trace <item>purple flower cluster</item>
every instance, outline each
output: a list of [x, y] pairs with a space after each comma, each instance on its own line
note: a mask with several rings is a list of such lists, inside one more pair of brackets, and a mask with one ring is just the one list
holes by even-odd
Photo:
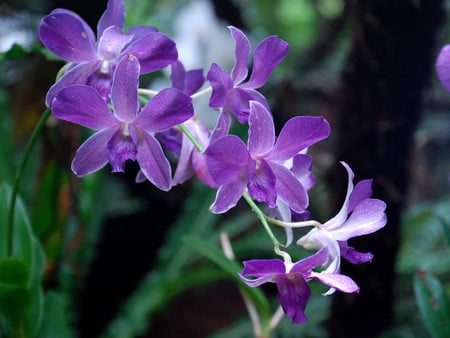
[[[372, 233], [386, 224], [385, 203], [371, 198], [371, 180], [366, 180], [353, 187], [353, 171], [343, 162], [349, 176], [348, 190], [342, 209], [334, 218], [322, 224], [314, 221], [291, 222], [291, 215], [308, 215], [308, 191], [316, 182], [311, 170], [312, 159], [307, 153], [308, 148], [329, 135], [330, 127], [325, 118], [313, 116], [297, 116], [287, 121], [277, 137], [273, 117], [266, 99], [258, 90], [265, 84], [273, 71], [287, 55], [288, 44], [276, 36], [271, 36], [260, 42], [254, 50], [252, 70], [248, 76], [248, 64], [250, 57], [250, 42], [243, 32], [233, 26], [229, 28], [235, 43], [235, 64], [230, 73], [213, 63], [204, 78], [202, 70], [186, 70], [178, 57], [176, 44], [164, 34], [151, 27], [133, 27], [124, 32], [125, 10], [123, 0], [110, 0], [97, 26], [97, 39], [88, 25], [76, 13], [58, 8], [42, 19], [39, 31], [40, 39], [47, 48], [68, 63], [62, 75], [47, 93], [46, 103], [55, 117], [89, 128], [95, 132], [78, 148], [72, 163], [72, 171], [80, 177], [99, 170], [109, 163], [113, 172], [124, 172], [127, 160], [136, 161], [141, 168], [136, 181], [148, 180], [161, 190], [168, 190], [196, 175], [202, 182], [218, 191], [211, 208], [213, 213], [223, 213], [234, 207], [243, 196], [262, 204], [279, 215], [280, 221], [267, 217], [268, 220], [287, 229], [314, 225], [313, 229], [296, 242], [304, 248], [318, 250], [312, 255], [293, 264], [287, 252], [282, 253], [284, 260], [276, 259], [246, 261], [240, 275], [243, 281], [253, 288], [267, 282], [275, 282], [278, 288], [278, 298], [287, 316], [297, 323], [305, 322], [304, 310], [311, 293], [307, 282], [317, 280], [332, 288], [328, 291], [358, 292], [359, 288], [351, 278], [340, 274], [340, 256], [355, 264], [372, 260], [372, 254], [359, 252], [347, 245], [348, 238]], [[139, 88], [139, 75], [160, 70], [166, 67], [171, 69], [171, 86], [156, 92]], [[215, 128], [208, 128], [195, 113], [192, 99], [203, 93], [210, 93], [209, 107], [219, 112]], [[229, 132], [233, 120], [249, 126], [247, 142]], [[167, 156], [170, 152], [177, 159], [174, 174]]]

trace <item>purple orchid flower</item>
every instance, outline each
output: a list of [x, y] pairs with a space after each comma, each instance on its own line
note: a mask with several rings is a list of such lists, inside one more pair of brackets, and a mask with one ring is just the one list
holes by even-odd
[[284, 165], [309, 146], [329, 136], [329, 125], [323, 117], [299, 116], [290, 119], [283, 127], [278, 138], [275, 137], [275, 130], [272, 115], [260, 102], [250, 101], [248, 146], [241, 139], [233, 135], [224, 136], [211, 143], [205, 152], [206, 160], [212, 178], [219, 187], [215, 200], [211, 208], [212, 212], [223, 213], [235, 206], [246, 189], [251, 197], [260, 202], [266, 202], [270, 208], [275, 208], [277, 197], [286, 202], [291, 209], [297, 212], [303, 212], [308, 205], [308, 196], [305, 188], [292, 171]]
[[248, 72], [248, 68], [247, 64], [250, 56], [250, 44], [248, 39], [243, 32], [233, 26], [229, 27], [232, 36], [236, 44], [235, 55], [235, 64], [230, 75], [214, 62], [211, 66], [206, 78], [210, 83], [213, 89], [209, 105], [214, 108], [220, 108], [233, 114], [239, 122], [246, 123], [248, 119], [250, 101], [258, 101], [268, 109], [267, 102], [263, 95], [256, 90], [261, 87], [266, 83], [272, 72], [285, 57], [287, 55], [289, 47], [287, 43], [276, 36], [270, 36], [265, 39], [255, 48], [252, 73], [248, 81], [243, 83], [247, 76]]
[[125, 12], [123, 0], [109, 0], [107, 7], [100, 19], [97, 26], [97, 42], [93, 32], [87, 23], [74, 12], [64, 9], [56, 9], [42, 19], [39, 29], [39, 37], [45, 47], [64, 60], [71, 63], [63, 76], [50, 88], [46, 98], [46, 105], [50, 107], [54, 98], [61, 89], [72, 84], [85, 84], [93, 86], [101, 93], [105, 100], [109, 99], [112, 76], [115, 67], [122, 56], [132, 54], [138, 58], [141, 65], [140, 73], [148, 73], [163, 68], [177, 60], [178, 56], [175, 43], [162, 33], [156, 32], [156, 28], [140, 26], [131, 28], [125, 35], [123, 31], [125, 16]]
[[[344, 162], [341, 162], [348, 174], [348, 184], [347, 193], [343, 205], [338, 214], [324, 224], [314, 228], [298, 240], [297, 244], [302, 246], [307, 249], [319, 249], [323, 247], [327, 247], [329, 253], [328, 272], [336, 273], [340, 271], [340, 256], [344, 257], [350, 262], [356, 264], [363, 263], [372, 260], [373, 256], [371, 253], [362, 253], [349, 246], [346, 242], [351, 238], [373, 233], [386, 225], [387, 220], [385, 212], [386, 204], [380, 200], [370, 198], [372, 191], [372, 180], [362, 180], [354, 188], [353, 183], [354, 174], [350, 167]], [[328, 292], [332, 293], [333, 289]]]
[[441, 48], [441, 49], [438, 55], [438, 57], [436, 63], [436, 69], [439, 80], [446, 90], [450, 91], [450, 45], [446, 45]]
[[109, 162], [113, 172], [123, 172], [126, 160], [137, 160], [145, 177], [162, 190], [169, 190], [171, 186], [171, 169], [168, 161], [164, 154], [160, 144], [155, 138], [153, 133], [165, 130], [184, 122], [193, 115], [192, 99], [178, 89], [172, 88], [164, 89], [154, 97], [140, 110], [138, 90], [140, 67], [137, 58], [130, 53], [127, 57], [121, 59], [114, 74], [111, 92], [111, 97], [113, 112], [95, 89], [89, 86], [76, 84], [63, 88], [56, 96], [53, 103], [53, 115], [60, 119], [76, 123], [98, 131], [83, 143], [77, 151], [72, 164], [72, 169], [77, 176], [85, 176], [100, 169]]
[[[316, 272], [313, 269], [326, 263], [328, 254], [325, 247], [315, 254], [295, 263], [288, 262], [284, 262], [280, 259], [257, 260], [243, 261], [244, 267], [240, 275], [242, 281], [251, 287], [256, 287], [268, 282], [276, 283], [278, 291], [278, 300], [286, 315], [295, 323], [302, 323], [307, 321], [304, 311], [311, 295], [311, 291], [307, 282], [313, 279], [340, 291], [348, 293], [359, 293], [359, 288], [356, 284], [350, 277], [339, 274]], [[250, 279], [245, 277], [257, 277], [254, 279]]]

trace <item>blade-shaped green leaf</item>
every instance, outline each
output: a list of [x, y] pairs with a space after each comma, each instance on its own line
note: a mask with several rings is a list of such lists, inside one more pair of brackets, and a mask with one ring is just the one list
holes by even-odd
[[42, 325], [39, 332], [37, 336], [39, 338], [69, 338], [74, 337], [67, 322], [65, 307], [58, 294], [54, 292], [48, 291], [45, 296], [45, 313]]
[[414, 289], [418, 306], [422, 317], [433, 338], [446, 338], [450, 337], [450, 310], [449, 301], [438, 279], [430, 273], [423, 271], [416, 272], [414, 279]]

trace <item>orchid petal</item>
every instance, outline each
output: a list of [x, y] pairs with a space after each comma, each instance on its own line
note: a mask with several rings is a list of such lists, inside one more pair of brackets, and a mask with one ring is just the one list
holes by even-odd
[[125, 48], [123, 52], [135, 55], [139, 60], [141, 68], [141, 74], [144, 74], [159, 70], [171, 64], [177, 60], [178, 54], [174, 41], [168, 38], [164, 33], [154, 32], [145, 35], [132, 42]]
[[52, 108], [53, 115], [60, 119], [78, 124], [91, 129], [98, 130], [106, 128], [118, 123], [118, 122], [102, 98], [96, 90], [89, 86], [85, 85], [71, 85], [61, 90], [53, 101]]
[[39, 36], [42, 43], [52, 52], [64, 60], [72, 62], [82, 62], [93, 61], [97, 59], [94, 34], [89, 26], [76, 13], [66, 10], [55, 10], [43, 18], [39, 27]]
[[261, 104], [255, 101], [250, 101], [250, 113], [248, 123], [249, 123], [248, 140], [248, 147], [251, 154], [261, 156], [270, 150], [271, 150], [275, 142], [275, 129], [272, 114]]
[[248, 67], [247, 63], [250, 56], [250, 43], [248, 39], [242, 31], [232, 26], [228, 27], [235, 42], [236, 47], [235, 50], [235, 64], [231, 72], [231, 78], [234, 84], [238, 84], [244, 80], [247, 76], [248, 72]]
[[231, 115], [222, 111], [221, 111], [219, 115], [217, 120], [216, 125], [211, 133], [210, 142], [211, 143], [219, 138], [227, 135], [229, 131], [232, 122]]
[[216, 214], [224, 213], [235, 206], [241, 197], [245, 190], [246, 182], [242, 180], [236, 180], [236, 181], [220, 186], [217, 192], [215, 201], [213, 203], [210, 208], [210, 211]]
[[345, 275], [340, 274], [322, 273], [312, 272], [310, 275], [311, 278], [315, 279], [328, 286], [339, 291], [347, 293], [359, 293], [359, 288], [357, 284], [349, 277]]
[[285, 265], [283, 261], [279, 259], [256, 259], [254, 260], [249, 260], [243, 262], [244, 267], [240, 274], [243, 276], [264, 277], [268, 276], [272, 276], [276, 274], [285, 274], [286, 270]]
[[446, 45], [441, 48], [441, 49], [438, 55], [436, 63], [436, 69], [439, 80], [446, 90], [450, 91], [450, 45]]
[[278, 275], [276, 281], [278, 292], [278, 299], [287, 317], [291, 318], [294, 323], [302, 323], [308, 321], [304, 313], [307, 303], [311, 295], [311, 291], [309, 287], [301, 274], [294, 273], [296, 274], [282, 275]]
[[134, 26], [127, 30], [127, 35], [132, 35], [134, 40], [136, 40], [147, 34], [155, 32], [159, 31], [158, 30], [156, 27], [148, 26]]
[[280, 161], [284, 161], [289, 159], [298, 154], [302, 150], [321, 140], [325, 139], [330, 134], [330, 127], [327, 121], [323, 117], [307, 116], [297, 116], [287, 121], [281, 131], [274, 147], [269, 156], [270, 160]]
[[251, 197], [259, 202], [266, 202], [269, 208], [275, 208], [276, 206], [277, 192], [275, 188], [276, 179], [274, 174], [271, 169], [268, 165], [266, 161], [260, 159], [259, 165], [255, 169], [252, 176], [248, 177], [248, 182], [247, 186], [249, 193]]
[[373, 254], [366, 252], [367, 253], [360, 252], [349, 246], [348, 245], [346, 241], [338, 241], [339, 246], [341, 254], [341, 256], [345, 258], [348, 261], [353, 264], [359, 264], [371, 261], [373, 258]]
[[105, 60], [113, 60], [117, 58], [121, 53], [123, 49], [133, 38], [132, 36], [123, 34], [121, 28], [113, 26], [111, 26], [104, 31], [100, 38], [98, 42], [98, 53], [101, 58]]
[[97, 36], [100, 37], [107, 28], [111, 26], [115, 26], [121, 29], [124, 27], [125, 17], [125, 8], [123, 0], [109, 0], [107, 4], [107, 8], [102, 15], [97, 25]]
[[186, 73], [185, 69], [183, 65], [180, 61], [177, 61], [171, 65], [171, 71], [170, 80], [173, 88], [176, 88], [182, 90], [180, 91], [184, 91], [185, 87], [186, 77]]
[[255, 49], [254, 54], [254, 58], [251, 77], [250, 77], [249, 81], [241, 86], [243, 88], [254, 88], [254, 89], [262, 87], [267, 81], [273, 71], [286, 56], [290, 47], [287, 43], [276, 36], [270, 36], [263, 40]]
[[371, 197], [372, 193], [372, 179], [367, 179], [369, 180], [363, 180], [358, 182], [354, 188], [350, 196], [348, 204], [348, 213], [351, 213], [358, 204], [362, 201]]
[[187, 180], [193, 175], [192, 160], [192, 153], [194, 149], [194, 145], [183, 132], [182, 138], [181, 149], [176, 168], [173, 178], [173, 185], [181, 184]]
[[161, 131], [178, 125], [186, 121], [193, 116], [194, 112], [191, 98], [176, 88], [167, 88], [162, 90], [149, 101], [140, 112], [136, 120], [136, 124], [146, 131]]
[[228, 91], [233, 88], [233, 84], [231, 79], [227, 72], [217, 65], [218, 64], [213, 63], [210, 68], [208, 72], [206, 77], [207, 81], [209, 81], [212, 88], [212, 92], [209, 103], [209, 107], [216, 108], [222, 107], [225, 105], [225, 101]]
[[205, 79], [203, 75], [203, 70], [201, 69], [194, 69], [186, 72], [186, 76], [185, 87], [184, 92], [189, 95], [191, 95], [198, 91], [201, 88], [205, 81]]
[[139, 105], [138, 89], [139, 83], [139, 63], [136, 57], [130, 54], [121, 59], [116, 68], [114, 74], [111, 92], [111, 99], [115, 114], [121, 121], [132, 122], [136, 117]]
[[302, 185], [308, 192], [311, 188], [315, 185], [316, 179], [314, 175], [311, 170], [312, 164], [312, 157], [306, 154], [300, 154], [295, 156], [294, 156], [293, 160], [292, 169], [291, 169], [296, 178], [299, 180]]
[[78, 177], [82, 177], [97, 171], [105, 166], [108, 162], [108, 156], [109, 152], [107, 145], [109, 141], [117, 131], [119, 127], [114, 127], [105, 129], [94, 134], [81, 145], [77, 151], [72, 162], [71, 169]]

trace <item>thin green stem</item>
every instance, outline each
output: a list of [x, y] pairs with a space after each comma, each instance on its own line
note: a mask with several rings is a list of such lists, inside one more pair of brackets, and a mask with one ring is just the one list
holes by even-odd
[[204, 95], [207, 95], [211, 93], [212, 91], [212, 87], [208, 87], [203, 90], [199, 92], [197, 92], [191, 95], [191, 97], [193, 100], [198, 98]]
[[304, 221], [300, 222], [287, 222], [279, 220], [266, 216], [265, 217], [266, 219], [269, 223], [282, 227], [296, 228], [307, 227], [311, 226], [316, 227], [320, 227], [321, 223], [317, 221], [313, 220]]
[[138, 92], [140, 95], [144, 95], [152, 97], [157, 95], [158, 93], [158, 91], [147, 89], [142, 88], [138, 88]]
[[14, 184], [11, 193], [8, 213], [7, 234], [7, 252], [8, 256], [12, 255], [13, 246], [14, 226], [14, 218], [16, 201], [20, 183], [22, 178], [22, 175], [30, 156], [38, 136], [44, 126], [46, 121], [52, 112], [47, 108], [42, 115], [36, 125], [30, 137], [25, 149], [24, 154], [18, 167], [16, 171]]
[[200, 152], [203, 152], [204, 150], [203, 146], [202, 146], [191, 132], [187, 129], [185, 125], [181, 124], [177, 126], [180, 128], [180, 129], [189, 139], [194, 145], [196, 149]]

